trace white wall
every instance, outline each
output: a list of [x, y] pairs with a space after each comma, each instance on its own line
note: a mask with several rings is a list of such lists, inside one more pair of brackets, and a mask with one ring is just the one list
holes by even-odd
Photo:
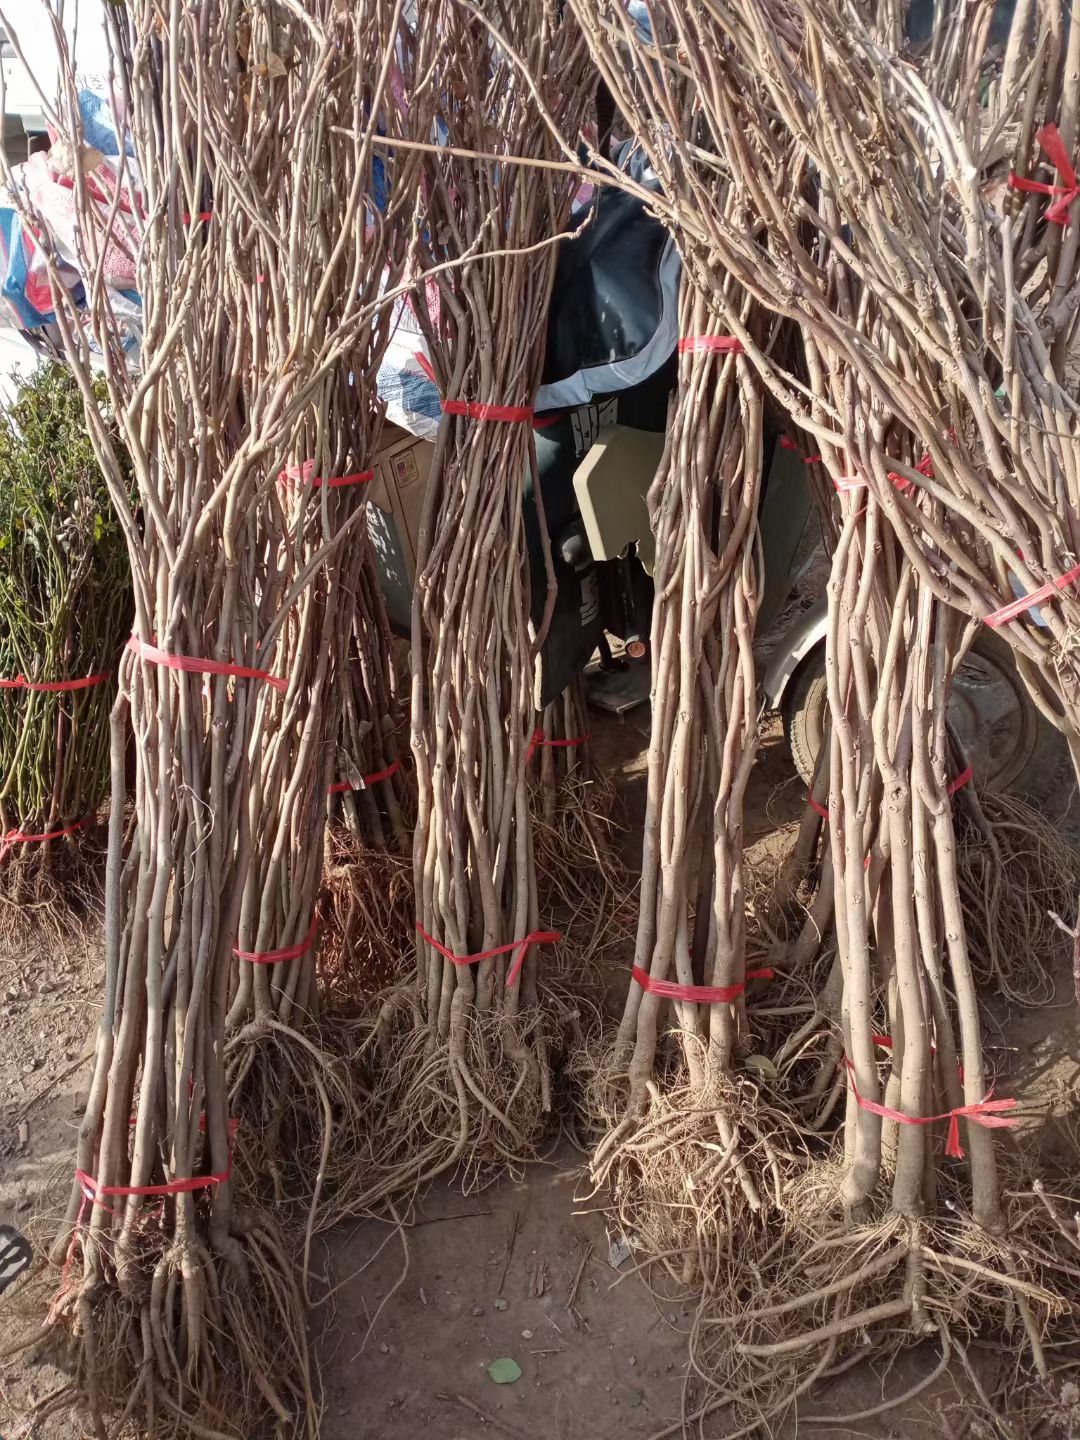
[[[69, 47], [74, 55], [76, 72], [89, 80], [102, 79], [109, 74], [109, 57], [106, 34], [105, 10], [103, 0], [0, 0], [0, 8], [6, 20], [5, 29], [17, 40], [30, 75], [51, 105], [55, 106], [58, 90], [59, 64], [50, 12], [61, 15]], [[9, 81], [12, 91], [11, 101], [27, 87], [26, 81], [11, 72]], [[10, 112], [13, 107], [10, 102], [4, 107]], [[4, 66], [9, 71], [10, 61]]]

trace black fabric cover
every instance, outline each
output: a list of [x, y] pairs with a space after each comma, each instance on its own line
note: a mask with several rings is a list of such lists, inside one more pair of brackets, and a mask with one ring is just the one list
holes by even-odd
[[[592, 204], [592, 219], [582, 233], [560, 243], [548, 327], [546, 358], [542, 384], [553, 384], [583, 370], [631, 359], [647, 345], [658, 328], [661, 310], [660, 266], [669, 233], [638, 199], [612, 187], [599, 187]], [[650, 173], [642, 150], [627, 151], [624, 165], [634, 180], [648, 186]]]

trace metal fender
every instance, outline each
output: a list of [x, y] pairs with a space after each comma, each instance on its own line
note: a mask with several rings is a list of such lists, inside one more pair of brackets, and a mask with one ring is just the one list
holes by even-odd
[[803, 659], [819, 645], [825, 642], [827, 630], [827, 600], [821, 599], [805, 611], [786, 629], [770, 659], [761, 684], [761, 689], [766, 708], [774, 711], [779, 709], [788, 686]]

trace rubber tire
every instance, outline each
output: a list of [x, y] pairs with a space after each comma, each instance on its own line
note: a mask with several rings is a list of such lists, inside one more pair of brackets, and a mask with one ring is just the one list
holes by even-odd
[[815, 647], [801, 662], [784, 693], [781, 710], [785, 734], [795, 767], [800, 777], [808, 786], [812, 783], [817, 757], [823, 734], [824, 717], [828, 709], [827, 686], [825, 671], [825, 647], [823, 643]]
[[[825, 645], [822, 641], [802, 660], [785, 693], [781, 706], [785, 734], [797, 772], [807, 784], [811, 783], [823, 732], [828, 703], [825, 669]], [[1024, 691], [1018, 676], [1014, 676], [1017, 692], [1023, 703], [1023, 733], [1016, 755], [996, 782], [982, 781], [985, 789], [1008, 789], [1027, 796], [1036, 803], [1041, 801], [1047, 753], [1058, 753], [1065, 742], [1040, 715]], [[973, 649], [1000, 667], [1009, 660], [1010, 650], [1006, 642], [991, 634], [977, 636]]]

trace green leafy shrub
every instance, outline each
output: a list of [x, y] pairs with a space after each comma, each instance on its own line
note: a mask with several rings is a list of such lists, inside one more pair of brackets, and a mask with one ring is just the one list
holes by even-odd
[[0, 415], [0, 680], [67, 681], [109, 672], [108, 681], [75, 691], [42, 692], [24, 688], [0, 688], [0, 856], [34, 866], [56, 846], [5, 842], [10, 833], [46, 834], [88, 819], [106, 798], [109, 786], [109, 712], [115, 693], [115, 664], [131, 623], [131, 585], [124, 540], [86, 430], [82, 398], [71, 374], [59, 364], [47, 364], [25, 380], [16, 401]]

